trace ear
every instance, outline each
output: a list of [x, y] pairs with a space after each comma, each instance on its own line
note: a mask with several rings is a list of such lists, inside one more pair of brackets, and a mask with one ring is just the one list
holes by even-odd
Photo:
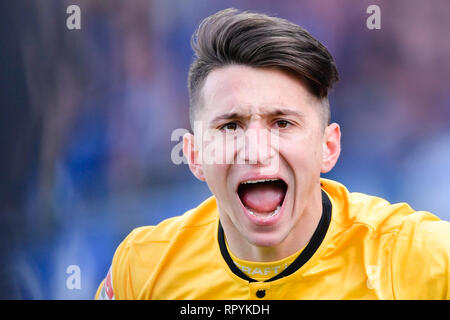
[[186, 133], [183, 137], [183, 153], [187, 160], [191, 171], [195, 177], [202, 181], [205, 181], [203, 170], [199, 156], [199, 152], [198, 148], [195, 144], [195, 136], [190, 133]]
[[341, 134], [339, 125], [337, 123], [333, 123], [325, 128], [322, 147], [323, 147], [322, 158], [321, 173], [326, 173], [330, 171], [336, 164], [340, 154], [341, 148], [340, 142]]

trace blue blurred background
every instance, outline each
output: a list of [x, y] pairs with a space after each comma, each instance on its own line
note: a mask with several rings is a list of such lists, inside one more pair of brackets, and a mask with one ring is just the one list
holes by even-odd
[[[343, 135], [341, 159], [334, 170], [325, 176], [342, 182], [351, 190], [377, 195], [391, 202], [407, 202], [416, 210], [427, 210], [446, 220], [450, 220], [450, 18], [450, 2], [446, 0], [349, 1], [337, 0], [315, 1], [289, 1], [111, 0], [64, 0], [29, 1], [0, 1], [0, 100], [2, 115], [0, 119], [1, 146], [0, 169], [0, 236], [1, 260], [0, 299], [91, 299], [109, 267], [116, 247], [134, 227], [157, 223], [166, 218], [184, 213], [210, 195], [207, 186], [194, 178], [186, 165], [175, 165], [171, 160], [171, 151], [179, 141], [171, 141], [171, 133], [178, 128], [189, 128], [188, 115], [187, 74], [193, 55], [190, 45], [190, 37], [201, 20], [216, 11], [229, 7], [254, 10], [286, 18], [304, 27], [329, 48], [335, 58], [341, 78], [330, 97], [333, 120], [340, 123]], [[381, 30], [370, 30], [366, 27], [367, 7], [376, 3], [381, 9]], [[81, 30], [68, 30], [66, 9], [71, 3], [81, 7]], [[81, 288], [72, 290], [66, 286], [69, 265], [79, 266], [81, 273]]]

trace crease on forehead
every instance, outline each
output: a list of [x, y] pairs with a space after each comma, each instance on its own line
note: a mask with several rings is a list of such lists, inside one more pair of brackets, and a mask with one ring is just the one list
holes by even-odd
[[[303, 107], [321, 105], [322, 101], [316, 97], [306, 88], [302, 82], [298, 82], [303, 89], [297, 88], [303, 92], [296, 97], [301, 97], [301, 106], [286, 105], [286, 100], [283, 104], [283, 97], [274, 98], [274, 101], [264, 101], [262, 106], [260, 103], [261, 101], [248, 102], [235, 100], [242, 88], [236, 83], [229, 85], [230, 83], [215, 82], [216, 88], [211, 93], [209, 85], [205, 80], [199, 93], [199, 98], [197, 112], [201, 109], [202, 111], [208, 110], [209, 115], [205, 120], [207, 124], [211, 123], [213, 119], [221, 115], [236, 113], [243, 117], [248, 117], [255, 114], [254, 110], [259, 110], [258, 115], [263, 116], [277, 109], [284, 110], [292, 109], [302, 116], [304, 116]], [[213, 70], [206, 80], [214, 73], [213, 77], [217, 75], [217, 71], [229, 69], [233, 67], [224, 67]], [[206, 105], [205, 100], [212, 101], [218, 101], [218, 105], [207, 103]], [[276, 70], [281, 74], [290, 77], [290, 75], [282, 71]], [[224, 96], [219, 93], [224, 92], [230, 92], [229, 96]], [[249, 70], [256, 71], [253, 68], [249, 67]], [[232, 90], [238, 93], [232, 95]], [[256, 69], [257, 72], [262, 70]], [[222, 108], [223, 105], [228, 107]], [[221, 111], [216, 109], [222, 109]]]
[[288, 107], [281, 104], [266, 106], [258, 107], [254, 107], [250, 104], [234, 106], [227, 110], [222, 112], [218, 111], [218, 112], [212, 114], [207, 121], [212, 124], [221, 120], [234, 119], [240, 119], [263, 118], [268, 116], [285, 115], [289, 115], [303, 118], [304, 114], [297, 108], [293, 107]]

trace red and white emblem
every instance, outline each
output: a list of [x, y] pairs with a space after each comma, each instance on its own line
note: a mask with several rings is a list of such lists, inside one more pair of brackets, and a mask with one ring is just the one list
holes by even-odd
[[101, 300], [113, 300], [115, 299], [114, 295], [112, 277], [112, 268], [111, 266], [104, 281], [98, 299]]

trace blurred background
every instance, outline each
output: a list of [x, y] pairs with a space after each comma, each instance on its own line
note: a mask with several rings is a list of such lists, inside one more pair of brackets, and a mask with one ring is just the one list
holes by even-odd
[[[179, 141], [171, 141], [171, 133], [178, 128], [189, 129], [188, 112], [187, 74], [193, 55], [190, 45], [190, 37], [201, 20], [214, 12], [229, 7], [254, 10], [286, 18], [304, 27], [329, 48], [335, 58], [341, 79], [332, 92], [330, 100], [333, 120], [341, 125], [343, 136], [341, 158], [334, 170], [324, 176], [344, 183], [350, 191], [358, 191], [380, 196], [391, 202], [408, 202], [414, 209], [430, 211], [442, 219], [450, 220], [450, 20], [450, 2], [446, 0], [349, 1], [339, 0], [278, 1], [244, 0], [234, 1], [166, 0], [45, 0], [0, 1], [0, 128], [1, 146], [0, 169], [0, 299], [91, 299], [109, 267], [116, 247], [133, 228], [157, 223], [166, 218], [184, 213], [210, 195], [207, 186], [194, 178], [185, 164], [175, 165], [171, 160], [171, 151]], [[367, 6], [377, 4], [381, 10], [381, 30], [369, 30], [366, 26]], [[73, 3], [81, 8], [81, 30], [68, 30], [66, 9]], [[80, 288], [70, 289], [67, 285], [68, 269], [73, 264], [80, 269]]]

